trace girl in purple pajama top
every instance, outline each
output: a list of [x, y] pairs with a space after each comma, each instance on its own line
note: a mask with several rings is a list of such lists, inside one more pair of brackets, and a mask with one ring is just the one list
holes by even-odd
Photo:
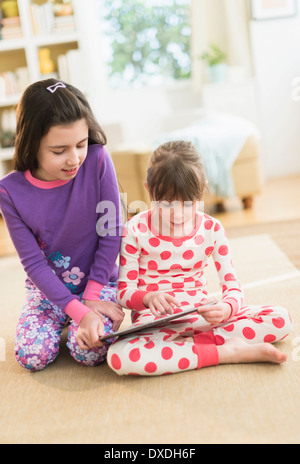
[[[48, 366], [58, 356], [61, 333], [68, 320], [70, 320], [67, 345], [75, 361], [87, 366], [96, 366], [106, 359], [107, 347], [98, 340], [101, 335], [118, 329], [125, 315], [116, 299], [116, 282], [119, 274], [116, 262], [120, 246], [122, 224], [118, 184], [112, 161], [105, 147], [106, 137], [96, 120], [86, 99], [80, 91], [72, 86], [49, 78], [31, 85], [24, 93], [17, 109], [17, 129], [14, 162], [15, 171], [0, 180], [0, 209], [27, 276], [26, 285], [26, 300], [17, 328], [15, 351], [17, 360], [22, 366], [31, 371], [38, 371]], [[106, 220], [108, 204], [112, 219]]]

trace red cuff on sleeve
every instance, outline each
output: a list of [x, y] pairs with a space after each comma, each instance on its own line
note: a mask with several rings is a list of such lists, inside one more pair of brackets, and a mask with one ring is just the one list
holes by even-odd
[[141, 291], [136, 291], [132, 296], [130, 302], [131, 308], [129, 309], [132, 309], [136, 311], [140, 311], [146, 309], [146, 307], [143, 302], [143, 300], [144, 296], [149, 292]]
[[104, 285], [92, 280], [89, 280], [87, 284], [84, 292], [82, 298], [85, 300], [98, 301], [100, 298], [101, 292], [104, 286]]
[[91, 311], [91, 309], [86, 306], [78, 300], [76, 299], [75, 299], [70, 302], [69, 302], [65, 308], [65, 313], [73, 320], [74, 320], [79, 326], [82, 319], [85, 315]]

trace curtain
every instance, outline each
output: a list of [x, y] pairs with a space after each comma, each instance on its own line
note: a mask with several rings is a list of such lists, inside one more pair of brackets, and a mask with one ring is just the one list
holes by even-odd
[[243, 67], [247, 75], [251, 75], [252, 71], [252, 61], [249, 29], [250, 17], [250, 8], [248, 0], [191, 0], [192, 4], [191, 23], [192, 21], [192, 46], [193, 78], [195, 91], [199, 91], [205, 79], [205, 67], [200, 57], [212, 42], [218, 46], [227, 53], [227, 61], [230, 66], [238, 66]]

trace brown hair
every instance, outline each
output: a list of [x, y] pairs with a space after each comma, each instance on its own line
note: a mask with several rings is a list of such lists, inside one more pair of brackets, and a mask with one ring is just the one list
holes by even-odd
[[197, 149], [191, 142], [181, 141], [173, 141], [160, 145], [154, 152], [149, 161], [147, 172], [147, 182], [151, 199], [155, 201], [167, 200], [170, 201], [176, 200], [185, 201], [198, 201], [202, 199], [207, 184], [204, 167], [201, 156]]
[[48, 79], [31, 84], [25, 91], [17, 107], [17, 124], [14, 161], [14, 169], [18, 171], [33, 170], [37, 169], [37, 154], [39, 149], [41, 138], [46, 135], [52, 126], [71, 124], [81, 119], [85, 119], [89, 128], [89, 144], [98, 144], [105, 145], [107, 142], [105, 134], [96, 120], [95, 117], [87, 100], [81, 91], [71, 85], [64, 82], [64, 87], [57, 86], [57, 90], [53, 93], [48, 90], [48, 87], [54, 86], [60, 82], [55, 79]]

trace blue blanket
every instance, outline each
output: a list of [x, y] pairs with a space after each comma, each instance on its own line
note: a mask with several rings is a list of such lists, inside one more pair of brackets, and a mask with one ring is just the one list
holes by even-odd
[[232, 167], [235, 161], [246, 142], [248, 138], [252, 135], [259, 137], [259, 133], [256, 127], [246, 119], [229, 114], [212, 112], [207, 114], [200, 120], [196, 121], [191, 126], [164, 134], [153, 142], [156, 149], [158, 145], [169, 141], [182, 140], [191, 141], [201, 153], [205, 167], [208, 181], [210, 194], [211, 193], [221, 197], [234, 197], [235, 194], [232, 176]]

